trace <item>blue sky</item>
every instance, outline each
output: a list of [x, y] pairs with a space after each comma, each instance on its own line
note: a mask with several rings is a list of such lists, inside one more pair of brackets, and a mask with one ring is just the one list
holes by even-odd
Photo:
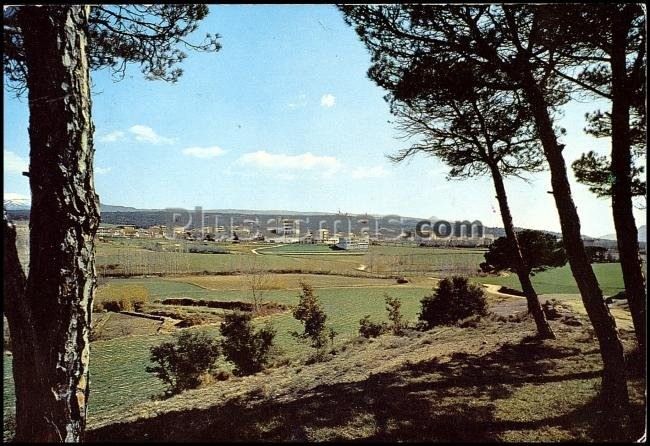
[[[478, 219], [488, 226], [502, 226], [490, 178], [479, 178], [462, 182], [445, 180], [446, 167], [433, 158], [418, 157], [399, 165], [391, 164], [384, 156], [408, 145], [390, 123], [391, 117], [381, 89], [365, 76], [371, 60], [363, 45], [333, 6], [255, 6], [214, 6], [193, 37], [198, 40], [207, 32], [221, 34], [222, 51], [212, 54], [190, 52], [182, 65], [185, 73], [176, 84], [145, 80], [137, 66], [129, 66], [125, 80], [115, 83], [107, 71], [93, 72], [93, 115], [96, 127], [95, 184], [102, 203], [147, 208], [184, 207], [259, 209], [275, 209], [405, 215], [419, 217]], [[27, 102], [4, 93], [4, 198], [29, 197], [29, 184], [21, 173], [29, 156]], [[559, 221], [550, 190], [550, 175], [547, 171], [530, 177], [530, 184], [514, 178], [506, 183], [516, 226], [559, 231]], [[609, 140], [592, 138], [584, 134], [584, 113], [598, 107], [589, 101], [569, 104], [559, 124], [567, 128], [565, 157], [568, 165], [584, 151], [609, 152]], [[586, 187], [573, 182], [573, 193], [582, 222], [583, 233], [596, 236], [614, 232], [609, 200], [597, 199]], [[645, 224], [645, 212], [636, 212], [637, 225]]]

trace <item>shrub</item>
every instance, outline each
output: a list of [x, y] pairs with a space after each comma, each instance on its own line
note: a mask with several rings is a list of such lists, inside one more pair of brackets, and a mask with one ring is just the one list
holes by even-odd
[[299, 303], [293, 311], [293, 317], [302, 323], [304, 327], [303, 333], [294, 332], [293, 335], [300, 338], [309, 340], [312, 347], [319, 349], [324, 347], [327, 342], [327, 336], [325, 332], [325, 322], [327, 317], [321, 306], [318, 298], [315, 294], [312, 286], [303, 282], [299, 282], [302, 290], [299, 296]]
[[211, 320], [205, 316], [198, 314], [187, 314], [179, 318], [182, 320], [176, 326], [180, 328], [189, 327], [206, 324]]
[[150, 349], [150, 361], [156, 365], [147, 367], [146, 371], [153, 374], [167, 385], [166, 393], [170, 395], [199, 386], [204, 375], [214, 372], [215, 362], [219, 356], [219, 346], [216, 340], [204, 332], [185, 330], [174, 335], [174, 341], [165, 342]]
[[135, 285], [125, 285], [117, 286], [112, 285], [98, 289], [93, 304], [94, 311], [99, 311], [103, 310], [116, 312], [125, 311], [135, 311], [149, 300], [149, 293], [146, 287]]
[[189, 253], [212, 254], [228, 254], [228, 251], [222, 247], [210, 246], [205, 246], [200, 245], [196, 246], [191, 246], [187, 249]]
[[360, 335], [366, 338], [374, 338], [379, 336], [384, 333], [387, 329], [386, 323], [377, 323], [370, 320], [370, 315], [366, 315], [358, 322], [360, 323], [359, 332]]
[[268, 362], [269, 354], [276, 332], [271, 326], [267, 325], [255, 332], [251, 324], [252, 314], [237, 311], [227, 315], [219, 328], [223, 338], [221, 343], [224, 356], [235, 365], [234, 375], [243, 376], [253, 374], [263, 370]]
[[401, 313], [401, 301], [397, 298], [393, 298], [387, 294], [385, 294], [386, 309], [388, 313], [388, 318], [390, 322], [390, 329], [394, 335], [401, 335], [405, 325], [403, 321], [403, 317]]
[[328, 337], [330, 341], [330, 345], [333, 346], [335, 337], [338, 335], [338, 332], [333, 329], [334, 328], [329, 327], [327, 331], [327, 337]]
[[479, 286], [469, 283], [467, 278], [462, 276], [455, 276], [441, 280], [437, 288], [432, 295], [426, 296], [421, 300], [421, 312], [418, 319], [423, 322], [425, 327], [429, 329], [441, 325], [452, 325], [458, 321], [475, 315], [482, 316], [487, 315], [487, 303], [483, 289]]

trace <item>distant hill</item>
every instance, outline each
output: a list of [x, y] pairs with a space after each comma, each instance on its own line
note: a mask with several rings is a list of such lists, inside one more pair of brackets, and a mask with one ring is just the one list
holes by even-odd
[[[30, 202], [26, 200], [4, 200], [4, 208], [8, 210], [15, 211], [29, 211], [31, 206]], [[100, 204], [100, 212], [137, 212], [142, 210], [133, 207], [121, 206], [105, 204]]]
[[5, 209], [9, 211], [14, 211], [18, 210], [19, 211], [28, 210], [30, 209], [30, 205], [29, 201], [25, 200], [4, 200], [3, 204], [4, 208]]
[[[647, 232], [646, 225], [643, 225], [638, 228], [638, 241], [641, 242], [647, 242]], [[599, 237], [597, 238], [608, 240], [617, 240], [616, 234], [607, 234]]]
[[100, 204], [100, 211], [103, 212], [136, 212], [141, 211], [138, 209], [133, 207], [121, 206], [104, 204]]

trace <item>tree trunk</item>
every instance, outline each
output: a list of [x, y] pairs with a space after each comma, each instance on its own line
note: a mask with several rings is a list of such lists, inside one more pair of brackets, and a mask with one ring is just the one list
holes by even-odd
[[612, 76], [612, 101], [611, 124], [612, 133], [611, 170], [613, 176], [612, 193], [612, 209], [625, 288], [637, 339], [642, 355], [645, 355], [646, 318], [645, 283], [641, 259], [639, 255], [638, 236], [633, 210], [631, 184], [632, 174], [631, 170], [632, 160], [631, 156], [630, 123], [631, 91], [627, 81], [626, 58], [626, 41], [632, 17], [617, 6], [613, 8], [611, 64]]
[[617, 413], [628, 406], [629, 400], [626, 378], [623, 347], [618, 335], [616, 324], [604, 300], [603, 295], [586, 253], [581, 236], [579, 216], [572, 198], [565, 162], [561, 152], [564, 147], [558, 144], [544, 96], [532, 76], [529, 68], [522, 73], [522, 85], [533, 114], [544, 152], [550, 168], [553, 193], [560, 221], [564, 247], [566, 251], [571, 270], [581, 294], [582, 300], [599, 342], [600, 350], [604, 365], [601, 394], [604, 402]]
[[[29, 425], [26, 421], [39, 405], [38, 398], [27, 390], [39, 388], [42, 384], [39, 380], [42, 375], [41, 364], [37, 359], [40, 355], [32, 312], [25, 299], [26, 278], [18, 256], [16, 245], [16, 230], [14, 225], [9, 221], [5, 211], [4, 216], [4, 280], [3, 293], [5, 305], [4, 309], [8, 323], [11, 342], [13, 376], [16, 390], [16, 418], [23, 421], [18, 427], [22, 429]], [[16, 439], [27, 438], [16, 435]], [[18, 389], [24, 389], [19, 394]]]
[[92, 301], [96, 285], [94, 254], [94, 239], [99, 219], [97, 197], [94, 190], [92, 162], [93, 155], [91, 110], [87, 44], [89, 6], [24, 6], [19, 9], [18, 18], [24, 40], [29, 98], [30, 169], [29, 173], [32, 201], [30, 220], [30, 267], [23, 301], [29, 311], [28, 318], [14, 319], [21, 326], [16, 330], [37, 333], [32, 345], [35, 367], [29, 369], [29, 363], [21, 360], [14, 363], [17, 405], [16, 424], [16, 441], [81, 441], [86, 422], [88, 391], [89, 336]]
[[496, 166], [490, 166], [492, 176], [498, 200], [505, 231], [515, 263], [515, 270], [527, 300], [528, 307], [528, 311], [532, 314], [536, 324], [538, 336], [543, 339], [554, 339], [555, 335], [550, 326], [546, 318], [541, 306], [537, 295], [530, 279], [530, 270], [525, 263], [514, 227], [512, 216], [509, 207], [505, 188], [501, 174]]

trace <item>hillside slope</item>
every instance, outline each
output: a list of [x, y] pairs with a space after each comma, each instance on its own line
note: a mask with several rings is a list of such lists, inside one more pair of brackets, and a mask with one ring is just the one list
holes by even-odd
[[[356, 340], [322, 363], [284, 366], [254, 376], [232, 379], [187, 392], [165, 401], [153, 401], [122, 411], [90, 420], [87, 440], [94, 441], [330, 441], [353, 440], [376, 441], [543, 441], [609, 439], [636, 439], [642, 430], [643, 410], [643, 381], [637, 378], [629, 379], [635, 413], [623, 433], [602, 432], [602, 413], [595, 398], [600, 380], [601, 363], [597, 346], [587, 322], [578, 315], [551, 322], [559, 339], [550, 341], [538, 341], [528, 336], [535, 331], [531, 321], [507, 322], [493, 318], [473, 328], [443, 328], [428, 332], [411, 332], [402, 337], [386, 335], [374, 340]], [[622, 332], [627, 348], [631, 348], [633, 336], [628, 332]]]

